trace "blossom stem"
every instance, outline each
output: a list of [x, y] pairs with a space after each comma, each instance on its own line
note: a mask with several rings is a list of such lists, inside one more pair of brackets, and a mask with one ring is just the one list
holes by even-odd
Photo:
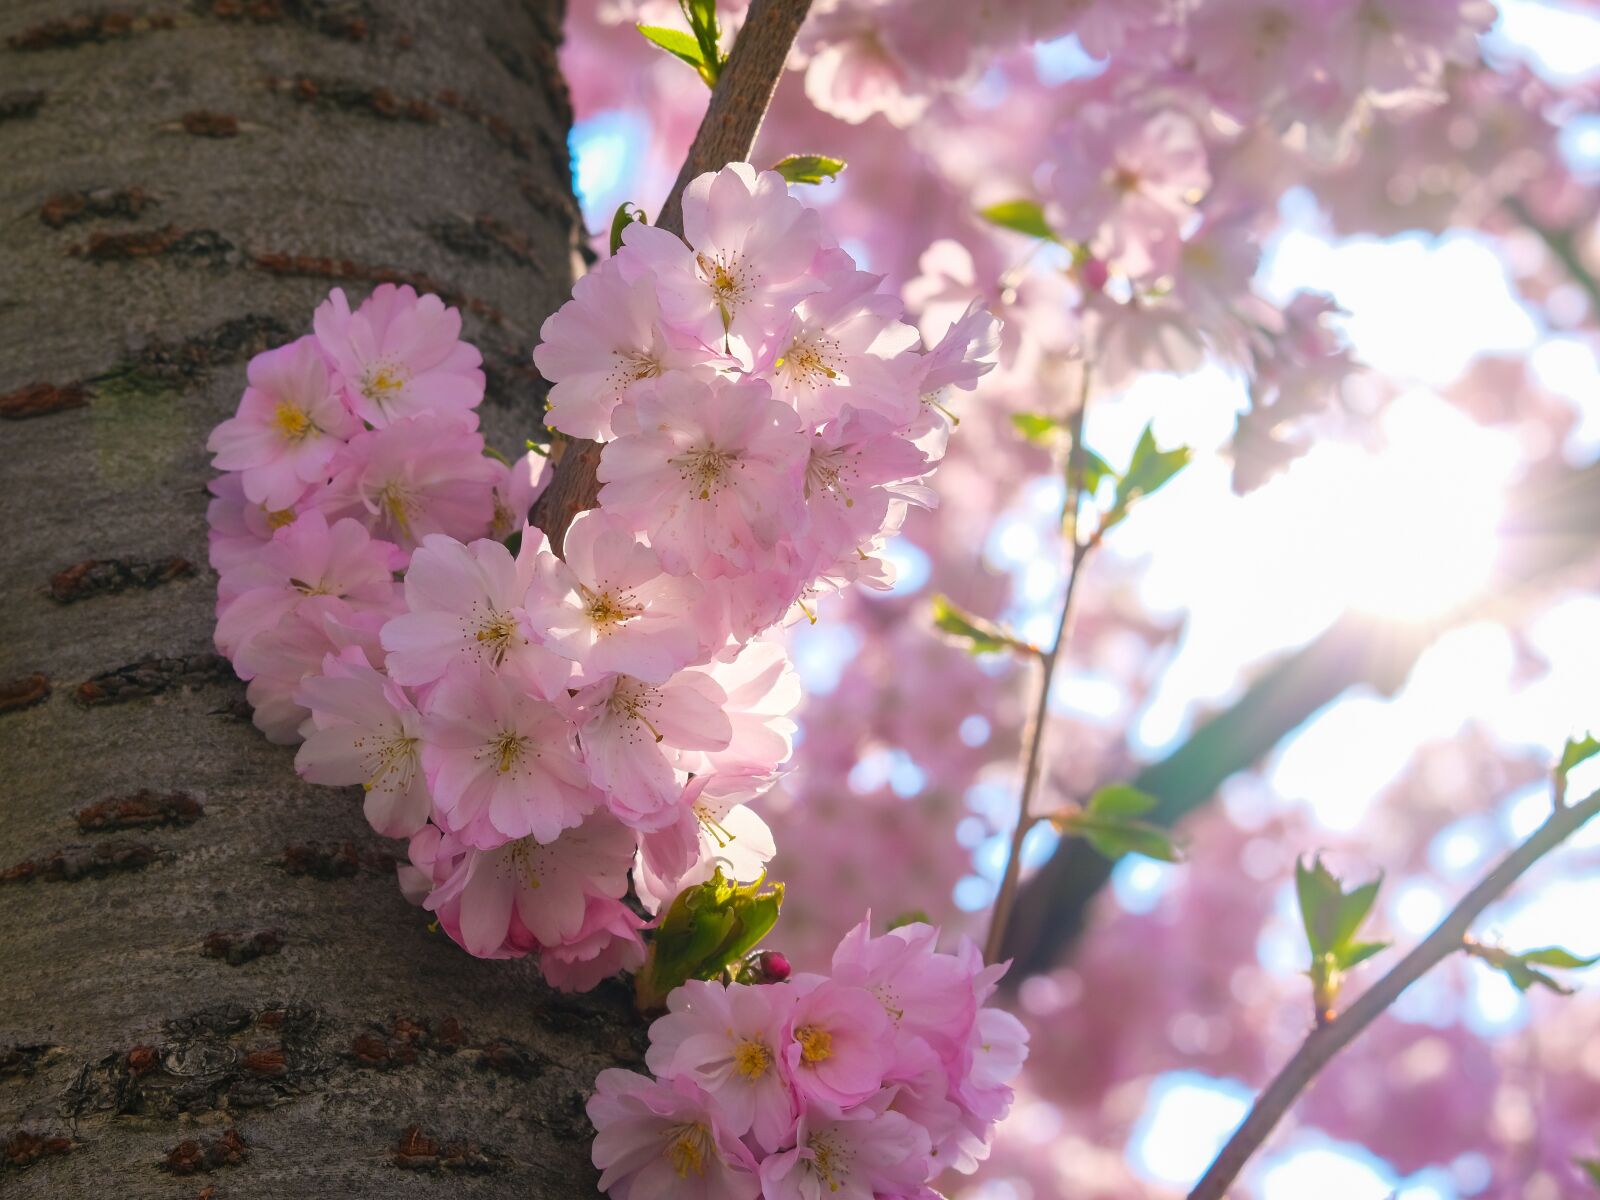
[[[753, 0], [716, 84], [705, 115], [678, 176], [656, 220], [657, 226], [682, 235], [682, 194], [690, 182], [699, 175], [748, 158], [792, 44], [812, 0]], [[555, 554], [562, 554], [565, 533], [575, 515], [598, 504], [600, 444], [583, 439], [563, 438], [553, 448], [554, 471], [549, 485], [534, 506], [529, 521], [544, 531]]]
[[1265, 1090], [1191, 1193], [1188, 1200], [1222, 1200], [1241, 1170], [1267, 1138], [1304, 1089], [1338, 1053], [1393, 1004], [1409, 986], [1450, 955], [1464, 948], [1471, 923], [1536, 863], [1600, 812], [1599, 790], [1578, 804], [1554, 808], [1550, 817], [1533, 834], [1504, 857], [1408, 955], [1332, 1021], [1314, 1030]]
[[1071, 419], [1071, 436], [1061, 526], [1071, 539], [1071, 550], [1054, 640], [1049, 649], [1039, 653], [1040, 673], [1033, 711], [1024, 746], [1024, 768], [1017, 820], [1013, 830], [1004, 871], [992, 913], [985, 949], [985, 961], [996, 962], [1004, 946], [1007, 926], [1020, 883], [1021, 853], [1026, 836], [1036, 822], [1030, 812], [1042, 770], [1044, 735], [1048, 717], [1048, 705], [1055, 669], [1070, 634], [1074, 595], [1081, 568], [1094, 542], [1079, 538], [1079, 513], [1083, 492], [1084, 459], [1082, 434], [1090, 391], [1091, 373], [1088, 363], [1084, 363], [1078, 403]]

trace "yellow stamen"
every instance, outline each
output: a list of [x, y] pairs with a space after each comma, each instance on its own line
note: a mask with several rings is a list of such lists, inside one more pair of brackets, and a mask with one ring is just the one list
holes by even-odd
[[365, 397], [381, 405], [406, 386], [406, 378], [399, 368], [387, 364], [383, 364], [368, 370], [362, 380], [360, 390]]
[[795, 1031], [795, 1039], [800, 1043], [802, 1050], [802, 1063], [809, 1065], [813, 1065], [827, 1060], [832, 1057], [831, 1032], [818, 1027], [809, 1025], [798, 1027]]
[[704, 1177], [706, 1170], [707, 1160], [715, 1154], [709, 1131], [705, 1125], [696, 1123], [681, 1128], [677, 1135], [668, 1143], [665, 1152], [668, 1159], [680, 1179], [687, 1178], [691, 1169], [697, 1177]]
[[489, 618], [474, 634], [475, 640], [489, 649], [493, 664], [497, 666], [501, 665], [518, 634], [516, 621], [508, 613], [494, 612]]
[[739, 1074], [750, 1081], [760, 1079], [770, 1068], [772, 1061], [772, 1052], [763, 1042], [746, 1040], [738, 1043], [734, 1052], [735, 1067]]
[[279, 431], [287, 441], [295, 442], [303, 440], [317, 428], [308, 414], [297, 406], [285, 402], [277, 405], [274, 411], [273, 420]]
[[524, 751], [527, 739], [511, 731], [504, 731], [490, 745], [498, 761], [498, 770], [502, 773], [508, 773], [516, 763]]

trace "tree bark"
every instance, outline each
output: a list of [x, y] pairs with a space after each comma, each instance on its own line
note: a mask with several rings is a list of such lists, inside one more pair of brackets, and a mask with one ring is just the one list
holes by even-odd
[[235, 407], [250, 354], [307, 331], [313, 306], [336, 283], [358, 297], [379, 280], [409, 281], [462, 307], [490, 374], [484, 426], [506, 451], [538, 427], [540, 385], [527, 360], [541, 321], [569, 291], [579, 222], [564, 142], [571, 116], [556, 60], [559, 0], [352, 0], [153, 0], [152, 6], [86, 13], [38, 0], [12, 0], [0, 9], [0, 507], [0, 813], [0, 1193], [20, 1197], [580, 1196], [594, 1192], [584, 1100], [599, 1069], [638, 1061], [643, 1033], [619, 986], [577, 999], [550, 993], [529, 962], [471, 960], [398, 895], [388, 846], [365, 828], [358, 791], [307, 787], [293, 775], [291, 750], [271, 745], [249, 724], [242, 686], [212, 650], [214, 577], [205, 565], [206, 432]]

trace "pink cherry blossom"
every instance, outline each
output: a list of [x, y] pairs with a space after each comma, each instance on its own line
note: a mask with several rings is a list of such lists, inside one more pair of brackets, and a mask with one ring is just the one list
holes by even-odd
[[600, 1073], [586, 1111], [597, 1132], [592, 1152], [594, 1165], [602, 1170], [600, 1188], [617, 1200], [754, 1200], [762, 1191], [749, 1150], [723, 1126], [709, 1095], [687, 1078], [663, 1083], [629, 1071], [608, 1068]]
[[308, 782], [338, 786], [361, 784], [365, 792], [364, 813], [375, 830], [387, 837], [410, 837], [423, 827], [429, 817], [430, 799], [420, 760], [421, 717], [402, 688], [368, 664], [364, 654], [348, 651], [325, 658], [321, 674], [303, 678], [293, 698], [311, 713], [309, 732], [296, 757], [296, 769]]
[[452, 666], [429, 694], [424, 716], [422, 756], [434, 797], [436, 820], [470, 846], [486, 850], [529, 835], [541, 842], [552, 842], [563, 830], [577, 826], [597, 803], [577, 752], [574, 728], [562, 709], [531, 693], [528, 679], [495, 672], [483, 664]]
[[598, 470], [601, 506], [637, 529], [645, 530], [664, 567], [675, 575], [695, 572], [714, 554], [742, 568], [753, 565], [758, 555], [804, 522], [802, 480], [807, 444], [793, 410], [771, 398], [769, 387], [758, 381], [704, 383], [679, 376], [662, 378], [636, 398], [631, 428], [605, 447]]
[[1136, 109], [1114, 110], [1101, 106], [1079, 114], [1054, 177], [1055, 196], [1061, 210], [1063, 231], [1087, 241], [1130, 276], [1156, 275], [1175, 266], [1183, 225], [1211, 183], [1206, 150], [1192, 118], [1172, 108], [1147, 114]]
[[327, 485], [314, 494], [311, 501], [332, 517], [351, 517], [363, 521], [375, 534], [411, 551], [430, 533], [443, 533], [465, 542], [487, 534], [494, 518], [494, 489], [499, 480], [495, 464], [483, 455], [483, 438], [455, 417], [429, 413], [399, 420], [355, 436], [334, 463], [335, 472]]
[[497, 478], [492, 490], [493, 508], [490, 536], [501, 541], [524, 529], [532, 506], [548, 485], [553, 473], [550, 458], [530, 450], [520, 458], [505, 465], [490, 460]]
[[436, 913], [447, 934], [478, 957], [501, 957], [523, 953], [577, 939], [582, 932], [589, 898], [619, 899], [625, 892], [634, 839], [624, 827], [604, 813], [593, 815], [545, 845], [528, 836], [483, 851], [445, 837], [444, 852], [453, 859], [453, 866], [424, 900], [424, 907]]
[[956, 956], [936, 952], [937, 929], [921, 922], [902, 926], [876, 938], [870, 934], [870, 915], [847, 934], [833, 953], [832, 976], [839, 983], [865, 988], [877, 998], [898, 1032], [924, 1039], [947, 1061], [954, 1061], [965, 1047], [978, 1010], [970, 968]]
[[753, 641], [732, 656], [714, 663], [709, 669], [710, 676], [726, 695], [725, 710], [731, 726], [731, 737], [725, 748], [707, 748], [684, 759], [686, 767], [699, 773], [717, 771], [743, 775], [769, 775], [791, 756], [797, 723], [791, 718], [802, 697], [801, 686], [782, 643], [775, 641]]
[[927, 487], [912, 483], [932, 466], [919, 446], [899, 434], [882, 430], [852, 410], [848, 411], [813, 437], [806, 468], [805, 492], [810, 521], [803, 543], [822, 567], [878, 535], [889, 522], [890, 507], [911, 502], [931, 508], [935, 497]]
[[897, 1111], [878, 1111], [867, 1104], [844, 1112], [813, 1100], [807, 1106], [796, 1129], [797, 1146], [764, 1159], [760, 1169], [764, 1200], [811, 1200], [823, 1196], [845, 1200], [870, 1200], [887, 1193], [920, 1188], [929, 1174], [929, 1141], [927, 1132]]
[[565, 687], [570, 671], [568, 665], [535, 642], [524, 605], [543, 536], [525, 537], [516, 560], [502, 543], [485, 539], [465, 545], [442, 533], [427, 536], [412, 557], [403, 585], [407, 611], [390, 621], [383, 633], [389, 675], [402, 685], [421, 686], [440, 678], [452, 664], [467, 663], [520, 673], [535, 680], [540, 696], [554, 696]]
[[474, 409], [483, 397], [485, 382], [478, 349], [460, 340], [461, 314], [431, 294], [419, 297], [411, 286], [380, 284], [353, 314], [343, 290], [335, 287], [314, 315], [315, 338], [333, 365], [353, 413], [379, 428], [399, 419], [428, 412], [449, 413], [475, 427]]
[[258, 353], [248, 365], [248, 384], [236, 415], [215, 427], [207, 444], [215, 453], [212, 465], [223, 471], [238, 471], [246, 499], [273, 511], [291, 507], [310, 484], [322, 481], [330, 460], [360, 425], [347, 410], [330, 381], [328, 367], [315, 339], [308, 336], [282, 347]]
[[206, 485], [213, 498], [207, 506], [208, 541], [208, 561], [220, 576], [253, 559], [272, 538], [276, 531], [295, 519], [295, 506], [273, 511], [246, 499], [239, 473], [231, 472], [215, 477]]
[[611, 413], [618, 403], [629, 399], [638, 383], [670, 371], [692, 371], [706, 361], [706, 349], [662, 323], [655, 275], [649, 273], [625, 280], [617, 259], [610, 259], [575, 283], [572, 298], [544, 322], [533, 360], [551, 385], [546, 422], [549, 427], [574, 437], [605, 440], [612, 436]]
[[636, 969], [645, 961], [645, 949], [639, 933], [643, 923], [628, 905], [618, 900], [591, 895], [587, 898], [583, 923], [574, 936], [544, 948], [539, 961], [541, 971], [548, 983], [559, 990], [572, 992], [589, 991], [602, 980], [622, 972]]
[[745, 884], [760, 878], [776, 851], [770, 828], [748, 805], [773, 784], [772, 775], [728, 772], [696, 775], [684, 787], [682, 796], [673, 808], [673, 823], [642, 833], [634, 878], [634, 891], [649, 912], [656, 912], [681, 890], [708, 881], [719, 867], [725, 877]]
[[586, 713], [578, 735], [590, 779], [604, 794], [610, 811], [632, 827], [647, 830], [673, 822], [682, 784], [675, 767], [682, 751], [710, 751], [726, 749], [732, 736], [732, 725], [724, 709], [728, 696], [709, 673], [689, 668], [656, 686], [627, 675], [611, 676], [576, 693], [576, 705]]
[[376, 635], [389, 614], [388, 609], [359, 606], [333, 596], [313, 597], [289, 611], [272, 626], [245, 640], [232, 658], [236, 674], [249, 681], [245, 696], [253, 709], [252, 721], [272, 742], [288, 745], [301, 741], [310, 712], [297, 694], [304, 677], [319, 673], [327, 656], [350, 651], [354, 662], [374, 663], [382, 660]]
[[545, 551], [537, 556], [535, 589], [528, 600], [528, 616], [550, 650], [579, 664], [588, 679], [609, 672], [625, 672], [647, 683], [659, 684], [684, 666], [704, 658], [726, 638], [717, 612], [698, 580], [664, 574], [657, 554], [616, 517], [602, 510], [580, 513], [572, 522], [563, 540], [564, 561]]
[[789, 1018], [783, 1055], [797, 1090], [807, 1098], [848, 1109], [876, 1093], [894, 1062], [893, 1026], [881, 1003], [867, 990], [815, 977], [806, 980], [796, 977], [795, 986], [799, 992]]
[[386, 610], [393, 604], [397, 591], [392, 574], [402, 561], [396, 546], [375, 539], [355, 520], [328, 521], [320, 512], [310, 512], [277, 532], [259, 554], [228, 571], [219, 582], [220, 608], [215, 638], [218, 650], [231, 657], [253, 636], [275, 626], [282, 618], [312, 598], [331, 597]]
[[881, 277], [849, 269], [829, 279], [827, 289], [803, 298], [790, 319], [769, 341], [757, 368], [772, 382], [775, 397], [795, 406], [804, 422], [813, 427], [834, 416], [846, 405], [878, 416], [886, 427], [904, 424], [917, 413], [917, 397], [902, 374], [889, 367], [890, 360], [905, 353], [919, 341], [915, 329], [900, 320], [904, 308], [898, 298], [878, 291]]
[[786, 1018], [794, 997], [789, 989], [690, 980], [668, 997], [668, 1013], [651, 1024], [647, 1066], [659, 1078], [690, 1077], [713, 1101], [730, 1135], [752, 1134], [762, 1151], [779, 1150], [793, 1134], [796, 1117], [795, 1102], [785, 1075], [781, 1051]]
[[664, 314], [671, 323], [693, 331], [708, 348], [725, 348], [748, 362], [751, 352], [788, 317], [798, 299], [824, 286], [810, 270], [824, 246], [817, 213], [789, 194], [787, 183], [775, 171], [757, 172], [747, 163], [735, 163], [692, 180], [683, 196], [683, 242], [663, 230], [637, 223], [628, 226], [623, 237], [628, 256], [619, 255], [619, 265], [628, 279], [646, 271], [654, 273]]

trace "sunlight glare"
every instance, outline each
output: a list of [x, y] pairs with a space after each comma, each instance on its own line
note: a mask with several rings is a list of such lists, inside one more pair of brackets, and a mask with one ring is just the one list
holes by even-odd
[[1412, 394], [1398, 398], [1381, 419], [1384, 447], [1375, 454], [1350, 446], [1332, 445], [1308, 455], [1302, 464], [1307, 486], [1320, 485], [1326, 503], [1341, 517], [1328, 532], [1327, 552], [1340, 565], [1341, 589], [1350, 607], [1407, 621], [1440, 617], [1467, 600], [1486, 583], [1497, 553], [1497, 531], [1505, 489], [1516, 462], [1516, 448], [1507, 435], [1487, 430], [1432, 395]]

